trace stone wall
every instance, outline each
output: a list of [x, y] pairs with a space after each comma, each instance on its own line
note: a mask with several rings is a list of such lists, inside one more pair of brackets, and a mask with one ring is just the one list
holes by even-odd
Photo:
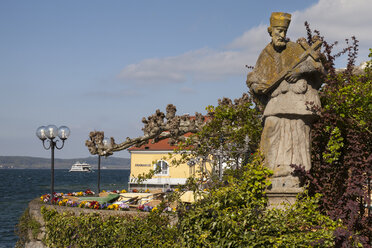
[[42, 248], [46, 247], [42, 241], [45, 236], [45, 223], [43, 217], [41, 213], [41, 206], [45, 206], [49, 209], [55, 209], [58, 213], [71, 212], [78, 216], [81, 214], [96, 213], [100, 214], [102, 216], [145, 216], [149, 213], [145, 212], [139, 212], [135, 210], [131, 211], [125, 211], [103, 210], [86, 209], [84, 208], [72, 207], [53, 205], [48, 205], [41, 203], [39, 197], [33, 200], [28, 204], [29, 212], [30, 216], [40, 223], [41, 227], [40, 226], [40, 231], [35, 240], [30, 229], [28, 232], [28, 238], [30, 241], [25, 244], [25, 248]]

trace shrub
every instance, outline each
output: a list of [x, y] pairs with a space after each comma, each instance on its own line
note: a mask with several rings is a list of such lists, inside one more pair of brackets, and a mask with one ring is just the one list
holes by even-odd
[[317, 204], [320, 196], [310, 197], [305, 194], [292, 206], [283, 206], [284, 209], [266, 209], [267, 201], [265, 194], [265, 189], [269, 185], [268, 178], [272, 173], [262, 165], [262, 159], [259, 155], [255, 157], [252, 162], [245, 166], [240, 171], [242, 175], [240, 179], [229, 176], [227, 186], [214, 189], [200, 201], [193, 205], [190, 210], [184, 212], [180, 217], [180, 226], [181, 244], [185, 247], [334, 247], [334, 231], [337, 227], [342, 228], [341, 222], [333, 221], [328, 217], [320, 213], [317, 209]]
[[45, 244], [50, 247], [90, 247], [88, 248], [97, 247], [173, 247], [174, 241], [176, 237], [176, 229], [170, 226], [169, 216], [154, 212], [145, 217], [115, 216], [102, 216], [98, 214], [84, 214], [77, 216], [71, 213], [66, 213], [60, 214], [55, 210], [49, 210], [43, 207], [41, 211], [46, 222], [46, 233]]

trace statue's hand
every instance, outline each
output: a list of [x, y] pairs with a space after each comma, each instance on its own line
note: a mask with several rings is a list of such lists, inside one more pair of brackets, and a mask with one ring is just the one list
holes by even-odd
[[288, 75], [285, 79], [288, 81], [286, 82], [293, 83], [294, 83], [299, 80], [301, 74], [300, 74], [298, 70], [293, 70], [289, 71]]
[[264, 93], [262, 92], [267, 88], [262, 84], [254, 83], [251, 85], [251, 89], [252, 89], [254, 93], [260, 94]]

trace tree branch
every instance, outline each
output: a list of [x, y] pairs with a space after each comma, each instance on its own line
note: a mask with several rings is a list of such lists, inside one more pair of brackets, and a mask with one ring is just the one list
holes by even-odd
[[143, 118], [144, 128], [142, 129], [145, 135], [132, 139], [127, 137], [125, 141], [119, 144], [116, 144], [114, 138], [111, 136], [111, 146], [108, 148], [103, 145], [104, 132], [100, 131], [96, 131], [90, 132], [89, 139], [85, 143], [89, 151], [93, 155], [97, 155], [108, 156], [113, 154], [113, 152], [124, 150], [133, 146], [139, 146], [147, 144], [151, 139], [153, 144], [161, 140], [169, 138], [169, 143], [172, 145], [185, 140], [184, 134], [198, 132], [205, 123], [205, 117], [199, 113], [195, 113], [195, 117], [191, 117], [188, 115], [176, 116], [176, 107], [170, 103], [166, 108], [166, 114], [158, 110], [152, 115], [147, 118]]

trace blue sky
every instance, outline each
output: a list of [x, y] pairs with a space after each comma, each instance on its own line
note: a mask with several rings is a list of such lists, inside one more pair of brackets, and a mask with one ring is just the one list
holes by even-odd
[[[128, 137], [136, 137], [142, 134], [142, 117], [152, 114], [157, 109], [164, 111], [168, 102], [177, 105], [178, 114], [204, 112], [207, 105], [216, 105], [219, 98], [225, 97], [236, 98], [246, 91], [245, 78], [248, 71], [243, 65], [254, 65], [259, 53], [270, 40], [266, 30], [271, 12], [280, 11], [292, 13], [292, 20], [288, 35], [293, 40], [305, 35], [304, 20], [309, 21], [313, 29], [318, 29], [330, 41], [340, 40], [339, 50], [343, 40], [355, 35], [360, 42], [360, 55], [358, 63], [367, 60], [368, 50], [372, 43], [370, 28], [372, 8], [372, 1], [366, 0], [249, 1], [245, 0], [227, 1], [174, 1], [170, 0], [148, 1], [96, 1], [92, 0], [64, 1], [19, 0], [19, 1], [0, 1], [0, 124], [0, 155], [7, 156], [11, 155], [49, 157], [49, 152], [45, 151], [35, 135], [37, 127], [50, 124], [70, 126], [71, 135], [63, 149], [55, 153], [57, 158], [85, 157], [90, 155], [84, 144], [91, 130], [101, 130], [119, 142]], [[114, 154], [120, 157], [129, 157], [128, 153], [124, 151]], [[342, 58], [338, 65], [343, 66]]]

